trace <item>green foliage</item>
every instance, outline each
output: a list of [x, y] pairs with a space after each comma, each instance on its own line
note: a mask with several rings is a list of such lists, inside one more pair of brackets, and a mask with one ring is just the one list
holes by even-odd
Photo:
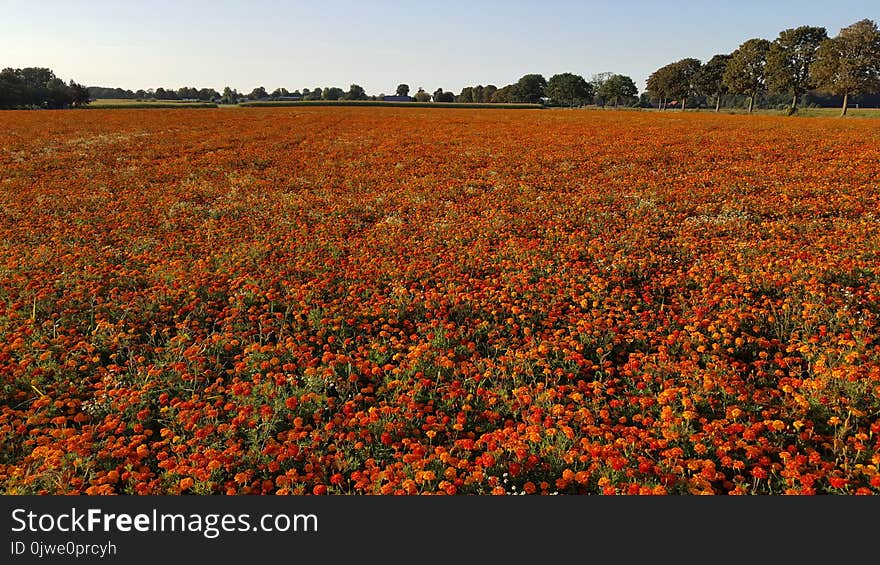
[[65, 84], [50, 68], [43, 68], [29, 67], [20, 69], [6, 68], [0, 72], [0, 108], [44, 108], [55, 109], [85, 106], [91, 101], [87, 89], [71, 80], [69, 84]]
[[221, 99], [221, 104], [235, 104], [238, 102], [239, 96], [238, 92], [227, 85], [224, 89]]
[[748, 40], [732, 53], [723, 77], [723, 83], [733, 93], [748, 95], [750, 99], [749, 110], [751, 111], [755, 97], [766, 87], [766, 70], [767, 58], [770, 48], [770, 41], [756, 38]]
[[602, 100], [604, 105], [605, 102], [612, 102], [616, 106], [620, 104], [628, 104], [638, 96], [638, 90], [635, 84], [631, 78], [624, 75], [614, 74], [602, 83], [596, 93]]
[[447, 103], [455, 102], [455, 97], [453, 93], [446, 91], [439, 87], [433, 94], [432, 99], [434, 102], [438, 102]]
[[351, 84], [349, 90], [345, 95], [345, 100], [363, 100], [368, 99], [364, 89], [359, 85], [355, 84]]
[[521, 77], [516, 84], [511, 86], [511, 98], [510, 102], [523, 103], [540, 103], [545, 95], [545, 90], [547, 86], [547, 82], [541, 74], [528, 74]]
[[875, 22], [865, 19], [843, 28], [835, 38], [825, 40], [817, 50], [816, 59], [810, 68], [813, 80], [818, 87], [838, 95], [866, 93], [880, 89], [880, 32]]
[[582, 76], [567, 72], [554, 75], [549, 79], [546, 89], [546, 95], [555, 103], [562, 105], [569, 106], [582, 105], [590, 102], [594, 94], [592, 85], [585, 80]]
[[767, 57], [766, 75], [768, 89], [775, 93], [790, 93], [793, 98], [791, 109], [793, 114], [796, 110], [798, 97], [812, 87], [810, 69], [816, 59], [819, 46], [828, 38], [824, 27], [801, 26], [797, 28], [783, 30], [771, 45]]
[[254, 100], [259, 100], [264, 99], [270, 97], [266, 90], [262, 85], [258, 87], [254, 88], [248, 96], [249, 99]]
[[723, 77], [730, 59], [732, 55], [726, 54], [717, 54], [701, 66], [700, 70], [695, 78], [696, 88], [699, 93], [705, 96], [719, 96], [725, 93], [727, 89], [723, 81]]
[[699, 94], [698, 79], [701, 68], [701, 63], [698, 59], [686, 58], [660, 68], [650, 75], [647, 82], [647, 88], [654, 98], [664, 100], [669, 97], [681, 99], [683, 103], [681, 108], [685, 107], [687, 98]]
[[340, 88], [336, 87], [327, 87], [322, 90], [321, 98], [324, 100], [328, 100], [332, 101], [341, 99], [345, 95], [344, 91]]

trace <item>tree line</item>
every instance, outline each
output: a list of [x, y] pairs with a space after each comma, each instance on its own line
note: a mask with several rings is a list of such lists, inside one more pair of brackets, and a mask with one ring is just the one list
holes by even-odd
[[82, 106], [89, 103], [90, 97], [87, 88], [71, 80], [67, 83], [55, 75], [53, 71], [47, 68], [27, 68], [21, 69], [5, 68], [0, 73], [0, 108], [44, 108], [57, 109]]
[[[468, 103], [492, 103], [507, 104], [514, 103], [577, 106], [589, 104], [606, 105], [632, 105], [638, 101], [638, 89], [630, 77], [608, 72], [595, 74], [589, 82], [581, 76], [570, 73], [557, 74], [546, 80], [542, 74], [527, 74], [514, 83], [499, 87], [493, 84], [464, 87], [458, 95], [441, 87], [430, 93], [420, 87], [411, 97], [411, 87], [404, 83], [398, 84], [393, 98], [421, 102]], [[245, 101], [298, 100], [382, 100], [386, 98], [386, 94], [368, 95], [360, 85], [351, 84], [348, 89], [332, 86], [297, 89], [292, 91], [281, 87], [270, 92], [263, 86], [256, 87], [248, 93], [226, 86], [221, 93], [209, 88], [184, 87], [177, 89], [162, 88], [132, 91], [119, 88], [88, 87], [89, 94], [94, 99], [100, 98], [146, 100], [188, 100], [211, 101], [223, 104], [234, 104]]]
[[705, 63], [693, 58], [681, 59], [657, 69], [647, 79], [647, 93], [660, 109], [666, 109], [671, 100], [682, 110], [687, 109], [689, 100], [700, 97], [714, 100], [715, 111], [719, 111], [723, 96], [729, 93], [747, 96], [749, 114], [753, 111], [756, 98], [763, 93], [790, 96], [789, 115], [797, 112], [799, 101], [809, 90], [817, 89], [842, 97], [841, 115], [846, 115], [850, 96], [880, 92], [880, 32], [876, 23], [865, 18], [840, 30], [836, 37], [829, 37], [824, 27], [802, 26], [781, 31], [774, 41], [758, 38], [748, 39], [730, 54], [717, 54]]
[[[595, 74], [589, 82], [582, 76], [568, 72], [557, 74], [546, 80], [542, 74], [526, 74], [513, 83], [499, 87], [492, 84], [467, 86], [458, 94], [439, 88], [430, 93], [420, 87], [411, 97], [409, 84], [398, 84], [393, 99], [422, 102], [469, 103], [525, 103], [561, 106], [614, 105], [686, 109], [695, 105], [712, 104], [717, 112], [732, 97], [745, 98], [750, 114], [759, 96], [789, 96], [789, 113], [795, 113], [802, 98], [809, 92], [819, 90], [842, 98], [842, 115], [846, 114], [851, 96], [880, 93], [880, 31], [874, 21], [864, 19], [842, 29], [833, 39], [823, 27], [805, 26], [783, 30], [774, 41], [758, 38], [748, 39], [730, 54], [717, 54], [704, 63], [695, 58], [684, 58], [657, 69], [647, 78], [647, 91], [641, 95], [631, 77], [609, 72]], [[0, 74], [0, 108], [62, 108], [82, 106], [97, 98], [210, 101], [222, 104], [234, 104], [248, 100], [384, 100], [385, 94], [368, 95], [360, 85], [351, 84], [347, 90], [332, 86], [290, 91], [285, 88], [277, 88], [270, 92], [260, 85], [245, 95], [228, 86], [221, 93], [211, 88], [161, 88], [134, 91], [118, 88], [84, 87], [71, 79], [67, 84], [46, 68], [5, 69]]]

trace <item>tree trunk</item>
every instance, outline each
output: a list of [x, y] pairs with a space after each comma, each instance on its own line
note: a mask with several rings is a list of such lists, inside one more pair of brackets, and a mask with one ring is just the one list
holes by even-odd
[[751, 114], [753, 110], [754, 102], [755, 98], [755, 94], [754, 93], [750, 96], [749, 100], [748, 113]]
[[793, 97], [791, 108], [791, 112], [792, 114], [796, 112], [797, 111], [798, 99], [798, 94], [796, 91]]
[[716, 102], [715, 111], [717, 114], [720, 110], [720, 106], [721, 98], [720, 92], [716, 97]]
[[842, 117], [847, 115], [848, 103], [848, 93], [845, 93], [844, 95], [842, 109], [840, 116]]
[[683, 97], [682, 100], [682, 106], [681, 110], [682, 112], [685, 111], [686, 107], [687, 97]]

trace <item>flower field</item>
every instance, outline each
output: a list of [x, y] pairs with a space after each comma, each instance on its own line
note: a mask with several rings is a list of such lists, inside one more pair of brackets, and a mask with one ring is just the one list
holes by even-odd
[[4, 493], [157, 494], [879, 494], [880, 481], [880, 128], [871, 120], [609, 111], [485, 111], [345, 107], [12, 112], [0, 113], [0, 484]]

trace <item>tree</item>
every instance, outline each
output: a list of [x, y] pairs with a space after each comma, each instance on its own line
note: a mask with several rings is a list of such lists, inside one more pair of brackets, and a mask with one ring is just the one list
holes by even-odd
[[602, 84], [612, 77], [616, 73], [610, 72], [601, 72], [593, 75], [590, 82], [594, 86], [594, 90], [598, 90], [598, 88], [602, 86]]
[[55, 75], [51, 69], [45, 68], [29, 67], [20, 69], [6, 68], [0, 71], [0, 108], [38, 108], [59, 109], [73, 107], [81, 107], [87, 105], [91, 100], [90, 89], [71, 80], [67, 83]]
[[512, 101], [523, 103], [540, 103], [544, 97], [547, 83], [544, 77], [539, 74], [528, 74], [521, 77], [517, 83], [512, 87]]
[[820, 46], [816, 55], [816, 60], [810, 68], [812, 77], [818, 87], [834, 94], [843, 96], [841, 117], [847, 114], [849, 96], [880, 90], [880, 32], [875, 22], [865, 19], [840, 30], [835, 38], [825, 40]]
[[239, 97], [238, 91], [230, 87], [226, 86], [221, 97], [221, 104], [237, 104]]
[[545, 91], [546, 95], [557, 104], [571, 106], [586, 104], [591, 100], [594, 94], [592, 85], [585, 80], [582, 76], [567, 72], [552, 76], [547, 83]]
[[258, 87], [254, 88], [251, 92], [247, 97], [251, 100], [259, 100], [264, 99], [269, 97], [269, 96], [266, 90], [262, 85]]
[[658, 101], [658, 109], [664, 110], [666, 106], [667, 98], [671, 96], [671, 93], [674, 87], [674, 68], [672, 64], [668, 64], [651, 73], [646, 82], [646, 88], [653, 98]]
[[481, 97], [480, 102], [485, 103], [492, 102], [492, 98], [493, 98], [498, 89], [496, 85], [490, 84], [481, 90]]
[[456, 102], [465, 103], [471, 103], [475, 102], [474, 97], [474, 87], [464, 87], [461, 92], [456, 98]]
[[766, 80], [766, 65], [767, 57], [770, 47], [770, 41], [756, 38], [748, 40], [732, 53], [723, 77], [724, 84], [732, 92], [749, 96], [748, 112], [752, 113], [756, 96], [765, 88]]
[[455, 101], [455, 97], [453, 93], [446, 91], [439, 87], [433, 94], [432, 98], [434, 102], [445, 102], [447, 103]]
[[283, 97], [286, 97], [290, 95], [289, 91], [285, 88], [281, 87], [282, 88], [277, 88], [268, 96], [273, 100], [278, 100]]
[[88, 89], [84, 86], [71, 79], [68, 84], [68, 88], [70, 93], [71, 102], [70, 103], [72, 107], [82, 107], [89, 104], [91, 100]]
[[671, 94], [677, 98], [681, 99], [681, 110], [684, 111], [687, 106], [687, 102], [688, 98], [697, 94], [697, 89], [696, 78], [701, 68], [701, 63], [698, 59], [692, 58], [686, 58], [676, 62], [671, 65], [670, 79], [671, 79]]
[[72, 99], [72, 94], [68, 86], [60, 78], [54, 77], [46, 83], [47, 95], [45, 106], [51, 109], [60, 109], [67, 108], [71, 105]]
[[409, 85], [402, 83], [397, 86], [396, 91], [396, 95], [399, 96], [408, 96], [410, 89]]
[[220, 98], [220, 94], [212, 88], [203, 88], [198, 91], [198, 99], [203, 100], [212, 101]]
[[331, 101], [336, 101], [343, 97], [345, 93], [341, 88], [335, 87], [327, 87], [322, 90], [321, 99]]
[[350, 100], [363, 100], [367, 98], [365, 91], [362, 87], [356, 84], [351, 84], [348, 93], [345, 94], [345, 99]]
[[514, 97], [514, 93], [515, 85], [507, 85], [499, 89], [496, 89], [491, 95], [489, 102], [492, 103], [513, 103], [517, 101]]
[[789, 111], [790, 115], [796, 112], [799, 97], [806, 92], [812, 85], [810, 70], [816, 59], [818, 48], [828, 37], [824, 27], [801, 26], [797, 28], [783, 30], [771, 45], [767, 57], [767, 64], [766, 69], [768, 90], [775, 93], [788, 93], [792, 95], [792, 103]]
[[727, 54], [716, 54], [709, 61], [702, 65], [695, 79], [695, 81], [698, 92], [707, 97], [715, 96], [715, 112], [720, 112], [721, 97], [727, 89], [723, 81], [724, 73], [731, 56]]
[[605, 101], [614, 101], [615, 108], [619, 103], [634, 99], [638, 96], [638, 90], [632, 79], [628, 76], [615, 74], [603, 82], [596, 94], [603, 100], [603, 106]]
[[417, 92], [414, 96], [414, 100], [418, 102], [429, 102], [431, 99], [431, 95], [429, 94], [420, 87]]

